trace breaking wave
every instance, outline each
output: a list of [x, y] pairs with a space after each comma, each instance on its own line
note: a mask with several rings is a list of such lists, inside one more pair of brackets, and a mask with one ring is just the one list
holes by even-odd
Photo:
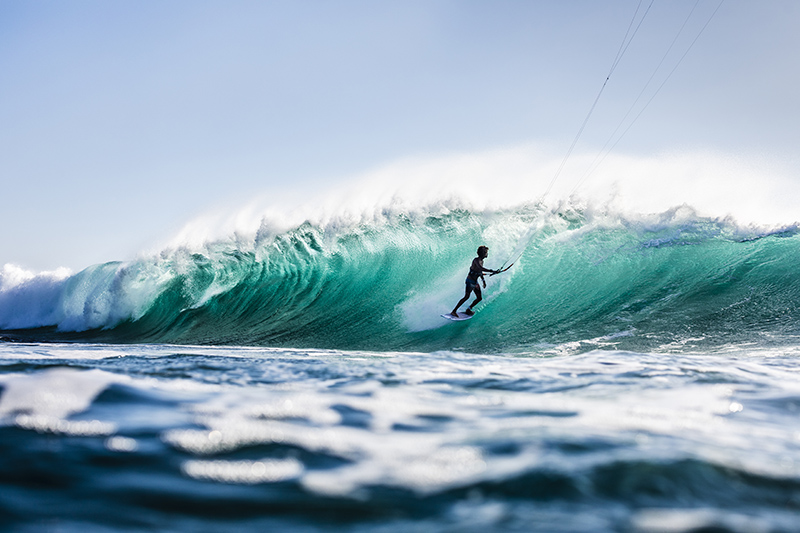
[[[364, 221], [306, 222], [278, 232], [266, 218], [253, 238], [236, 237], [191, 248], [175, 247], [148, 258], [96, 265], [70, 276], [62, 271], [29, 276], [7, 265], [0, 279], [0, 329], [28, 338], [128, 342], [258, 345], [350, 349], [431, 351], [441, 349], [494, 352], [612, 344], [623, 349], [717, 348], [720, 344], [744, 342], [770, 343], [800, 334], [800, 279], [796, 267], [800, 259], [800, 237], [796, 226], [759, 230], [738, 225], [733, 220], [706, 217], [685, 206], [650, 215], [629, 215], [565, 204], [555, 208], [530, 204], [507, 209], [471, 210], [441, 203], [403, 212], [384, 211]], [[489, 268], [517, 259], [510, 271], [488, 279], [484, 300], [474, 320], [454, 324], [439, 318], [463, 295], [463, 278], [478, 245], [490, 246]]]

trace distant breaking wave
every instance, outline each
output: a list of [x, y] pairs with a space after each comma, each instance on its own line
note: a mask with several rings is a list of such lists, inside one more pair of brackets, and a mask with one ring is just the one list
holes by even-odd
[[[7, 269], [0, 283], [0, 328], [13, 338], [116, 342], [259, 345], [316, 348], [427, 351], [445, 349], [490, 352], [567, 348], [579, 350], [609, 343], [624, 349], [701, 349], [739, 342], [771, 343], [800, 334], [800, 236], [796, 225], [763, 232], [744, 228], [730, 220], [702, 217], [686, 206], [651, 216], [627, 216], [582, 208], [525, 206], [512, 209], [476, 212], [460, 209], [418, 210], [415, 214], [392, 213], [369, 221], [345, 225], [304, 223], [287, 231], [207, 244], [197, 249], [175, 248], [148, 259], [95, 265], [73, 275], [44, 274], [15, 280]], [[490, 246], [489, 268], [522, 253], [512, 270], [487, 280], [489, 285], [477, 316], [469, 322], [453, 324], [439, 318], [463, 295], [463, 278], [479, 244]]]

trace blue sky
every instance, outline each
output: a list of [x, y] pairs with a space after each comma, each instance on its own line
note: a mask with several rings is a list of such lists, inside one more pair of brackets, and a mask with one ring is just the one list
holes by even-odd
[[[22, 1], [0, 2], [0, 176], [3, 198], [0, 213], [0, 264], [13, 263], [29, 269], [80, 268], [99, 262], [127, 258], [178, 229], [188, 219], [220, 205], [235, 205], [256, 195], [323, 190], [366, 170], [404, 157], [476, 152], [534, 142], [563, 155], [569, 146], [605, 78], [639, 1], [396, 1], [372, 2]], [[800, 3], [793, 0], [726, 0], [704, 33], [615, 151], [623, 154], [646, 155], [690, 147], [777, 160], [797, 170], [800, 69]], [[603, 144], [641, 90], [696, 1], [656, 0], [610, 81], [578, 147], [589, 153]], [[719, 0], [702, 0], [653, 87], [660, 83], [717, 6]]]

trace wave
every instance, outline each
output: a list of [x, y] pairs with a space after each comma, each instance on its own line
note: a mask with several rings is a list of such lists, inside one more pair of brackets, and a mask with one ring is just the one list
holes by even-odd
[[[552, 209], [537, 205], [475, 211], [438, 205], [410, 212], [393, 212], [351, 223], [303, 224], [276, 233], [266, 220], [253, 238], [233, 238], [193, 248], [175, 247], [150, 258], [100, 264], [69, 276], [62, 272], [23, 276], [7, 267], [0, 277], [0, 329], [22, 338], [131, 342], [288, 346], [310, 348], [430, 351], [444, 349], [487, 352], [592, 348], [608, 345], [624, 349], [701, 349], [733, 343], [771, 343], [800, 334], [800, 279], [796, 267], [800, 258], [800, 235], [796, 225], [763, 231], [738, 225], [733, 220], [705, 217], [684, 206], [646, 217], [566, 205]], [[515, 265], [504, 274], [488, 278], [484, 300], [473, 320], [456, 324], [440, 319], [463, 294], [463, 279], [478, 245], [490, 246], [486, 267], [494, 268], [518, 255]]]

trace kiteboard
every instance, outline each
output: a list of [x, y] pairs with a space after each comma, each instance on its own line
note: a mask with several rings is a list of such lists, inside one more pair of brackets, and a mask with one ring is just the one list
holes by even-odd
[[470, 315], [462, 312], [458, 312], [457, 317], [452, 315], [448, 313], [446, 314], [442, 314], [441, 317], [453, 321], [462, 321], [471, 319], [475, 315]]

